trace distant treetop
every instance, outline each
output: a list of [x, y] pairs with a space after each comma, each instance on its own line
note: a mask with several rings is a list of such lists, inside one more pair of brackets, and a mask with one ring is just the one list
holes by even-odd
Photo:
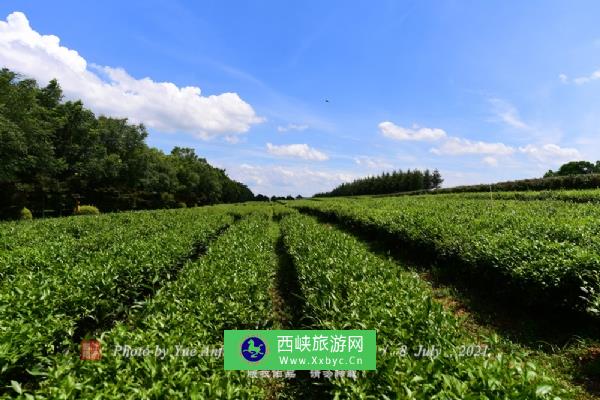
[[600, 173], [600, 161], [598, 161], [594, 164], [590, 162], [586, 161], [572, 161], [562, 165], [556, 172], [549, 170], [544, 176], [544, 178], [556, 176], [582, 175], [585, 174]]
[[421, 171], [415, 170], [385, 172], [380, 175], [361, 178], [348, 183], [341, 184], [330, 192], [316, 194], [315, 197], [344, 196], [385, 194], [406, 192], [410, 191], [435, 189], [440, 187], [443, 180], [440, 173], [437, 169], [432, 172], [429, 170]]

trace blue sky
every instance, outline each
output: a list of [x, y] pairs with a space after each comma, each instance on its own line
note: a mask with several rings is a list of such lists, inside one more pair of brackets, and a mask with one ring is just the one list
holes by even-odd
[[0, 7], [0, 63], [43, 82], [56, 75], [70, 98], [81, 98], [93, 111], [146, 123], [150, 132], [148, 143], [169, 152], [173, 146], [187, 146], [251, 187], [255, 193], [305, 195], [332, 188], [343, 181], [392, 169], [439, 168], [447, 186], [534, 177], [571, 159], [600, 160], [600, 8], [596, 1], [430, 1], [304, 1], [300, 2], [264, 1], [106, 1], [100, 2], [7, 0]]

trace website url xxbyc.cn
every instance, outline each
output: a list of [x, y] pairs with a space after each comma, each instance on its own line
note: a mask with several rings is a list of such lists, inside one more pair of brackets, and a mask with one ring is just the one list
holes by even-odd
[[355, 356], [343, 357], [334, 357], [324, 356], [326, 357], [316, 356], [293, 357], [287, 356], [279, 356], [279, 360], [280, 364], [285, 365], [314, 366], [326, 366], [336, 368], [334, 367], [347, 366], [358, 366], [363, 364], [363, 358]]

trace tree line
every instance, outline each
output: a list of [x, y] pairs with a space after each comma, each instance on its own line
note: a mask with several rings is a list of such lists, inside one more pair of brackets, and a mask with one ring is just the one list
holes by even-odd
[[562, 176], [578, 175], [593, 174], [600, 174], [600, 161], [596, 161], [595, 165], [593, 162], [585, 161], [571, 161], [560, 166], [560, 168], [556, 171], [549, 170], [545, 173], [544, 178]]
[[25, 206], [33, 211], [34, 215], [62, 215], [71, 213], [76, 203], [97, 205], [102, 211], [180, 207], [254, 200], [254, 195], [247, 186], [229, 178], [223, 169], [213, 167], [203, 158], [198, 157], [192, 148], [175, 147], [168, 155], [144, 143], [148, 135], [145, 126], [132, 124], [125, 119], [96, 116], [79, 101], [63, 101], [63, 94], [58, 82], [54, 80], [44, 87], [40, 87], [34, 79], [26, 79], [6, 68], [0, 71], [0, 217], [11, 217]]
[[435, 191], [425, 190], [414, 191], [406, 193], [412, 195], [454, 193], [483, 192], [498, 191], [540, 191], [563, 190], [592, 189], [600, 188], [600, 160], [594, 164], [588, 161], [571, 161], [562, 165], [555, 171], [550, 170], [541, 178], [533, 178], [487, 184], [466, 185], [447, 188], [436, 189]]
[[364, 195], [371, 195], [397, 193], [419, 190], [427, 190], [439, 188], [443, 181], [441, 175], [437, 169], [432, 172], [427, 169], [424, 171], [410, 169], [406, 171], [399, 170], [390, 172], [385, 172], [380, 175], [361, 178], [348, 183], [343, 183], [329, 192], [316, 194], [315, 197], [345, 196]]

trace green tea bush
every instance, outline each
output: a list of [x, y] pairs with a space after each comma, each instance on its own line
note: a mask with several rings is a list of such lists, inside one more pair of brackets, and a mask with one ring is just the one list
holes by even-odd
[[600, 211], [595, 203], [584, 204], [556, 201], [473, 200], [460, 196], [409, 196], [355, 200], [342, 198], [313, 201], [296, 201], [293, 207], [332, 218], [353, 229], [358, 229], [393, 240], [398, 246], [411, 247], [411, 252], [432, 258], [447, 273], [461, 274], [468, 273], [501, 285], [511, 296], [531, 305], [580, 312], [599, 317], [600, 289], [600, 247], [597, 222], [600, 217]]
[[19, 219], [24, 220], [29, 220], [33, 219], [32, 213], [31, 212], [28, 208], [24, 207], [23, 207], [20, 212]]
[[[15, 376], [25, 377], [30, 370], [42, 371], [50, 366], [48, 356], [77, 342], [77, 334], [73, 327], [82, 326], [92, 320], [101, 325], [122, 317], [133, 306], [167, 282], [175, 277], [182, 262], [188, 259], [196, 248], [207, 245], [215, 235], [233, 222], [233, 218], [214, 208], [194, 209], [108, 214], [94, 218], [56, 218], [41, 220], [33, 224], [21, 224], [6, 241], [0, 240], [1, 244], [13, 247], [13, 251], [0, 251], [0, 278], [11, 283], [0, 291], [0, 387], [7, 388]], [[25, 379], [18, 383], [30, 382], [36, 378]], [[4, 234], [0, 225], [0, 237], [9, 236]], [[41, 284], [32, 285], [32, 280]], [[4, 397], [0, 388], [0, 399]]]
[[78, 215], [98, 215], [101, 213], [100, 212], [97, 207], [89, 205], [83, 205], [79, 207], [79, 208], [75, 213]]
[[[361, 379], [337, 378], [330, 380], [330, 398], [343, 399], [565, 399], [574, 397], [550, 371], [528, 360], [529, 351], [514, 346], [509, 347], [496, 335], [476, 337], [462, 326], [462, 321], [436, 301], [430, 287], [416, 274], [370, 252], [368, 246], [349, 234], [322, 224], [310, 217], [290, 214], [281, 220], [284, 245], [298, 273], [299, 291], [305, 301], [304, 309], [318, 329], [373, 329], [377, 331], [378, 354], [376, 371], [359, 372]], [[437, 348], [438, 354], [425, 356], [416, 354], [421, 347]], [[479, 353], [465, 354], [467, 348], [476, 348]]]
[[[119, 323], [102, 338], [102, 349], [115, 349], [118, 344], [127, 344], [133, 347], [158, 346], [175, 351], [176, 347], [200, 344], [217, 349], [223, 346], [223, 329], [266, 329], [272, 326], [272, 307], [267, 278], [274, 275], [277, 260], [272, 236], [262, 233], [272, 231], [273, 225], [266, 212], [250, 215], [235, 224], [212, 243], [203, 257], [185, 264], [179, 278], [168, 283], [152, 298], [147, 301], [138, 316], [140, 322], [134, 330], [129, 323]], [[129, 399], [169, 398], [176, 399], [268, 399], [265, 385], [251, 380], [244, 371], [224, 371], [222, 359], [215, 357], [179, 357], [171, 354], [163, 359], [152, 357], [127, 357], [107, 351], [101, 362], [83, 363], [71, 354], [61, 353], [56, 354], [36, 396], [41, 399], [76, 398]], [[207, 213], [206, 208], [183, 210], [170, 210], [163, 215], [186, 216], [187, 227], [202, 230], [197, 218], [189, 218]], [[151, 242], [159, 251], [167, 240], [175, 246], [191, 234], [183, 231], [179, 237], [169, 231], [169, 239]], [[226, 210], [233, 206], [215, 206], [211, 210]], [[76, 342], [72, 351], [78, 351]]]

